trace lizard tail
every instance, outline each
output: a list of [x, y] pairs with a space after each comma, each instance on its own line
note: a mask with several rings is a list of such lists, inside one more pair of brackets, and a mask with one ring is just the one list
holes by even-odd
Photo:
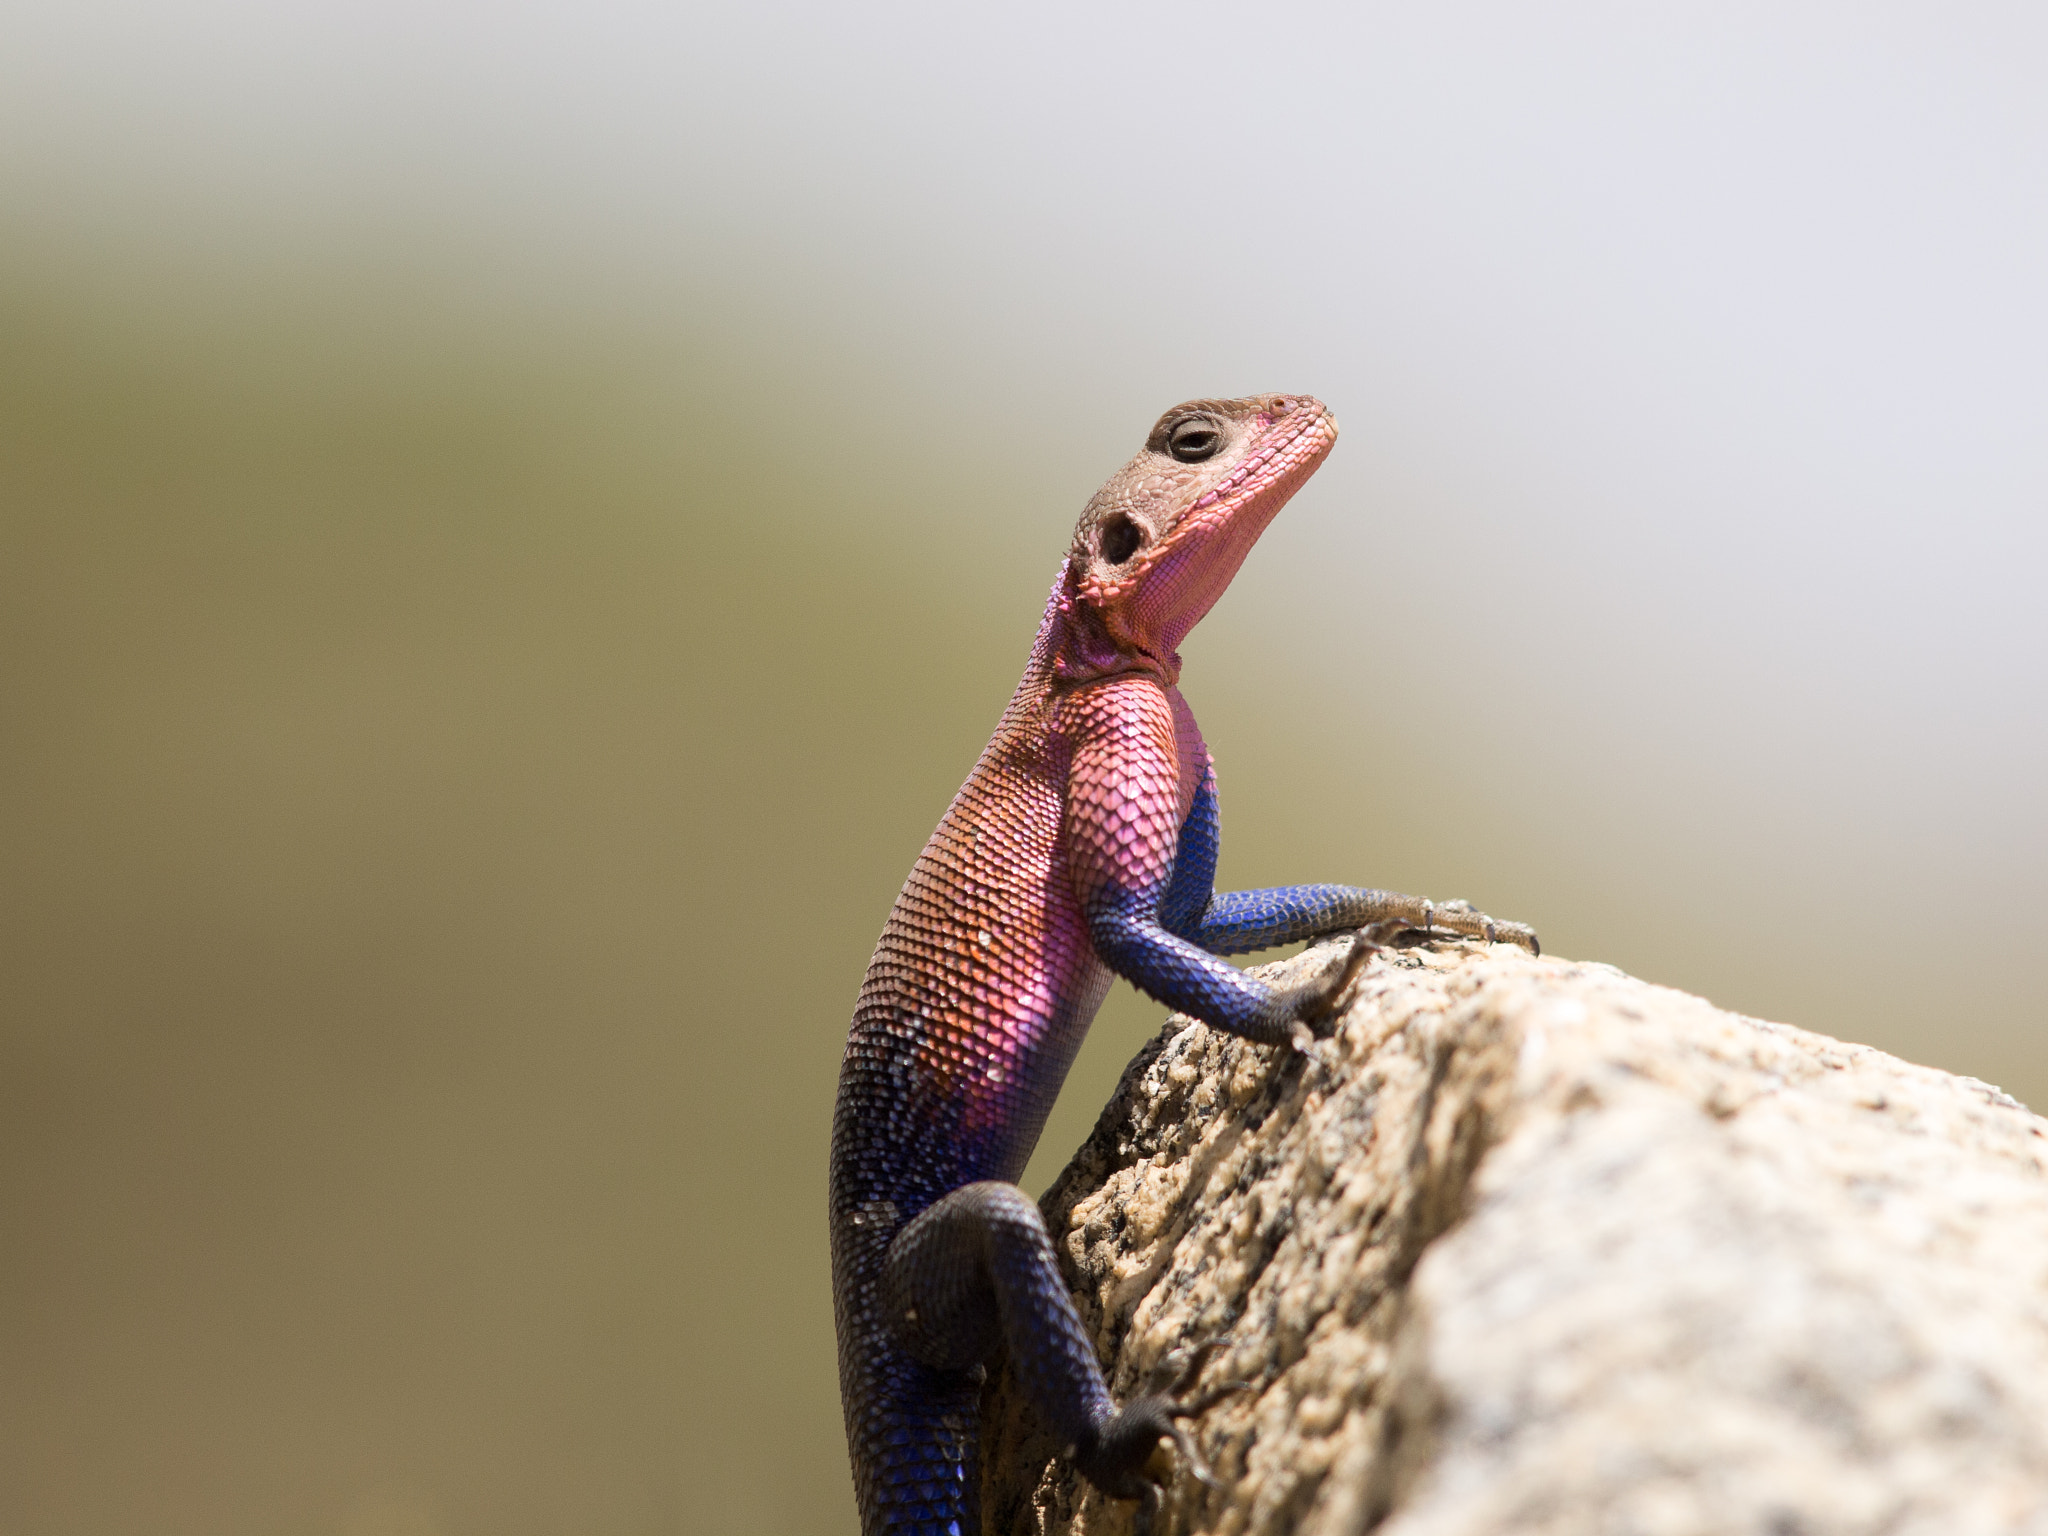
[[888, 1341], [877, 1341], [861, 1352], [862, 1359], [842, 1359], [842, 1390], [863, 1536], [979, 1536], [979, 1448], [980, 1372], [941, 1371], [919, 1364]]

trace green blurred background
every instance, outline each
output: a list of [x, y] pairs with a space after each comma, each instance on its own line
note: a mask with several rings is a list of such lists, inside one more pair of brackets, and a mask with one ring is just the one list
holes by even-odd
[[[418, 1536], [850, 1530], [821, 1222], [825, 1144], [838, 1051], [862, 965], [899, 882], [1008, 697], [1074, 513], [1168, 403], [1194, 394], [1308, 389], [1333, 404], [1346, 437], [1188, 647], [1187, 689], [1222, 765], [1228, 885], [1338, 877], [1470, 900], [1538, 925], [1549, 947], [2048, 1098], [2043, 1002], [2048, 356], [2048, 33], [2024, 8], [1511, 8], [1039, 11], [261, 6], [88, 5], [21, 18], [0, 87], [0, 1531]], [[1039, 1188], [1071, 1151], [1158, 1012], [1120, 989], [1096, 1029], [1029, 1176]]]

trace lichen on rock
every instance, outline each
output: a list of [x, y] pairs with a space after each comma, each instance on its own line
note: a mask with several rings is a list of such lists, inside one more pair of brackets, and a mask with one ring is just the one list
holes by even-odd
[[[1118, 1397], [1169, 1387], [1207, 1405], [1191, 1427], [1218, 1487], [1176, 1472], [1157, 1529], [1248, 1536], [1480, 1536], [1484, 1533], [2048, 1533], [2048, 1123], [1990, 1087], [1782, 1025], [1740, 1017], [1601, 965], [1532, 957], [1506, 946], [1446, 943], [1386, 951], [1371, 961], [1318, 1055], [1252, 1045], [1177, 1016], [1138, 1054], [1087, 1142], [1043, 1203]], [[984, 1526], [990, 1534], [1127, 1532], [1133, 1511], [1083, 1484], [995, 1372], [985, 1401]], [[1325, 963], [1314, 953], [1268, 971]]]

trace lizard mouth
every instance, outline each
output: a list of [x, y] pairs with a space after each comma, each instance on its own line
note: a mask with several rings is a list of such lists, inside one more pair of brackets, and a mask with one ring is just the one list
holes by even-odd
[[1314, 412], [1299, 411], [1289, 429], [1270, 436], [1258, 446], [1220, 482], [1196, 500], [1190, 509], [1190, 513], [1204, 511], [1255, 481], [1254, 490], [1273, 477], [1259, 473], [1279, 458], [1313, 428], [1334, 427], [1328, 408], [1319, 406]]

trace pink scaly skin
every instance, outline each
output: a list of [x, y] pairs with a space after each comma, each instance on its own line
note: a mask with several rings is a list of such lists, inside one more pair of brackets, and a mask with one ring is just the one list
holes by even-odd
[[[1337, 884], [1215, 894], [1218, 824], [1212, 759], [1179, 688], [1179, 643], [1222, 594], [1265, 527], [1331, 450], [1337, 426], [1322, 404], [1303, 395], [1183, 404], [1159, 420], [1142, 451], [1089, 502], [1057, 579], [1024, 675], [993, 738], [912, 870], [885, 928], [861, 990], [844, 1058], [832, 1136], [830, 1206], [841, 1386], [863, 1533], [969, 1536], [978, 1529], [977, 1413], [983, 1365], [1000, 1342], [1025, 1396], [1106, 1494], [1139, 1500], [1146, 1525], [1159, 1495], [1143, 1469], [1163, 1438], [1173, 1439], [1201, 1474], [1173, 1401], [1152, 1396], [1116, 1406], [1064, 1285], [1039, 1211], [1016, 1185], [1086, 1028], [1116, 974], [1172, 1007], [1254, 1041], [1306, 1044], [1380, 938], [1407, 927], [1536, 945], [1532, 931], [1456, 905]], [[1358, 935], [1339, 963], [1290, 988], [1273, 988], [1218, 958], [1344, 930]]]

